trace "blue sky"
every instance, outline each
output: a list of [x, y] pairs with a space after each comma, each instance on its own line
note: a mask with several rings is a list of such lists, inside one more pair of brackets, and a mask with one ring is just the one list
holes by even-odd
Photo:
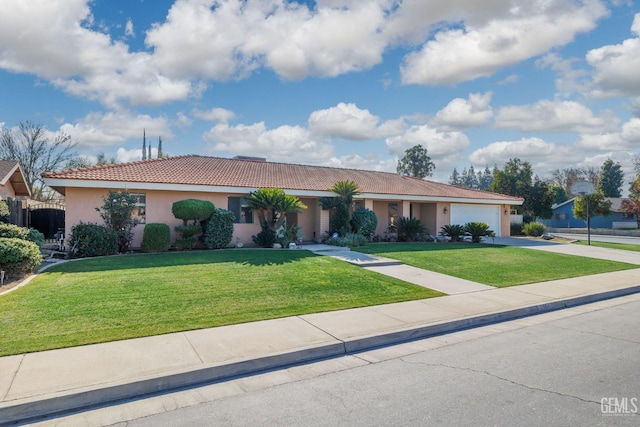
[[546, 178], [553, 169], [572, 167], [600, 167], [607, 157], [619, 162], [630, 177], [632, 156], [640, 155], [640, 9], [632, 1], [566, 0], [496, 0], [477, 2], [458, 0], [370, 0], [366, 1], [204, 0], [5, 0], [0, 18], [0, 125], [8, 129], [27, 119], [44, 126], [51, 132], [67, 132], [78, 142], [78, 152], [91, 159], [101, 152], [120, 161], [140, 160], [143, 128], [154, 148], [162, 135], [163, 150], [170, 155], [195, 154], [229, 157], [236, 155], [260, 156], [275, 161], [392, 171], [405, 150], [418, 143], [426, 147], [436, 166], [433, 179], [446, 182], [453, 169], [499, 167], [514, 156], [531, 163], [536, 174]]

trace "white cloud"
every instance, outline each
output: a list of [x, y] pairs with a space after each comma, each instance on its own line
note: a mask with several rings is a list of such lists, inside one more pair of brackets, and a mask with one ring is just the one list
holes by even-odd
[[219, 123], [225, 124], [235, 119], [236, 115], [233, 111], [222, 108], [211, 108], [213, 109], [205, 110], [193, 109], [191, 114], [195, 117], [204, 120]]
[[454, 99], [444, 108], [438, 112], [434, 118], [433, 123], [440, 126], [445, 126], [451, 129], [462, 130], [468, 128], [485, 124], [492, 118], [493, 112], [490, 104], [492, 96], [491, 91], [484, 94], [473, 93], [469, 95], [468, 99], [458, 98]]
[[640, 12], [634, 18], [631, 30], [635, 37], [625, 40], [620, 44], [605, 46], [588, 52], [586, 56], [587, 61], [594, 69], [593, 75], [594, 95], [600, 97], [617, 97], [640, 96]]
[[460, 152], [467, 148], [471, 144], [468, 138], [463, 132], [447, 131], [443, 131], [424, 125], [419, 126], [412, 126], [401, 135], [387, 138], [386, 143], [388, 148], [391, 153], [398, 157], [402, 157], [407, 149], [419, 144], [426, 148], [430, 157], [434, 160], [442, 160], [446, 159], [457, 158]]
[[157, 105], [168, 101], [183, 100], [196, 91], [187, 80], [170, 80], [150, 64], [150, 55], [146, 53], [129, 53], [127, 45], [119, 41], [113, 41], [108, 34], [86, 28], [93, 21], [87, 0], [72, 0], [64, 1], [34, 0], [29, 2], [5, 2], [0, 17], [0, 68], [13, 72], [34, 74], [49, 81], [71, 94], [96, 100], [111, 108], [118, 108], [123, 101], [129, 102], [133, 105]]
[[506, 141], [494, 142], [485, 147], [476, 150], [468, 157], [472, 164], [481, 165], [496, 165], [500, 168], [508, 159], [517, 158], [531, 163], [534, 172], [540, 176], [544, 176], [553, 169], [564, 168], [568, 165], [574, 164], [585, 156], [581, 153], [566, 146], [545, 141], [539, 138], [523, 138], [516, 141]]
[[428, 41], [420, 51], [407, 55], [401, 70], [403, 82], [407, 84], [446, 85], [453, 85], [460, 82], [490, 76], [500, 69], [541, 54], [556, 46], [562, 46], [572, 41], [577, 34], [594, 29], [597, 20], [603, 17], [607, 12], [605, 8], [599, 1], [569, 2], [562, 0], [548, 1], [533, 1], [508, 8], [508, 15], [480, 22], [476, 25], [472, 22], [463, 22], [464, 29], [448, 29], [436, 33], [433, 40]]
[[158, 135], [166, 139], [173, 136], [167, 121], [164, 117], [155, 118], [148, 115], [131, 115], [127, 113], [90, 113], [75, 124], [66, 123], [61, 126], [60, 130], [70, 135], [74, 141], [78, 141], [79, 147], [96, 148], [113, 146], [125, 143], [128, 139], [139, 139], [142, 145], [143, 129], [146, 129], [147, 143], [157, 140]]
[[129, 18], [126, 23], [125, 28], [125, 36], [128, 37], [135, 37], [134, 27], [131, 18]]
[[564, 59], [555, 53], [550, 53], [545, 55], [535, 63], [541, 68], [549, 68], [556, 72], [557, 76], [555, 82], [557, 92], [557, 96], [569, 97], [576, 93], [581, 95], [586, 93], [588, 89], [588, 80], [589, 74], [585, 69], [574, 68], [574, 64], [579, 60], [573, 58], [569, 59]]
[[398, 159], [392, 158], [383, 159], [378, 153], [370, 153], [362, 156], [356, 153], [351, 153], [351, 154], [338, 157], [334, 157], [322, 164], [325, 166], [347, 168], [365, 170], [373, 170], [385, 172], [396, 172], [397, 160]]
[[[136, 149], [130, 149], [128, 150], [124, 148], [120, 147], [116, 153], [116, 162], [121, 163], [133, 162], [142, 160], [142, 148]], [[157, 155], [157, 149], [152, 148], [152, 156], [154, 159]]]
[[515, 129], [525, 132], [539, 131], [546, 132], [564, 132], [568, 131], [579, 132], [600, 132], [615, 129], [619, 120], [611, 113], [607, 111], [596, 117], [589, 108], [575, 101], [560, 101], [542, 100], [530, 105], [501, 107], [496, 115], [495, 126], [499, 128]]
[[291, 163], [319, 164], [334, 155], [333, 146], [324, 140], [314, 139], [308, 130], [298, 126], [282, 126], [270, 130], [266, 128], [264, 121], [250, 125], [244, 125], [230, 126], [226, 124], [218, 124], [210, 129], [204, 136], [205, 140], [213, 142], [206, 151], [215, 152], [224, 152], [234, 155], [243, 155], [265, 157], [272, 161], [279, 161]]
[[336, 107], [312, 112], [308, 120], [308, 126], [310, 131], [315, 135], [352, 140], [363, 140], [379, 138], [397, 134], [403, 132], [406, 126], [402, 119], [394, 120], [385, 122], [379, 125], [380, 118], [370, 113], [369, 110], [359, 108], [354, 104], [339, 103]]

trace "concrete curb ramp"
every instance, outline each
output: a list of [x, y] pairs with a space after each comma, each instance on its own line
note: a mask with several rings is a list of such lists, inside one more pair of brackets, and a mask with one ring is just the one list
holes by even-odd
[[586, 277], [455, 295], [438, 298], [308, 315], [193, 331], [0, 358], [0, 424], [32, 420], [42, 417], [167, 391], [245, 376], [268, 370], [341, 356], [374, 348], [490, 324], [640, 292], [640, 268]]

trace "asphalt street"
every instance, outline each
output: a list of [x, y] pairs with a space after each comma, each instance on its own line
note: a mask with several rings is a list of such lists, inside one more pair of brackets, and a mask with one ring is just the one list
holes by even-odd
[[640, 352], [640, 296], [631, 296], [486, 327], [354, 355], [362, 364], [336, 371], [313, 375], [309, 378], [280, 384], [271, 377], [272, 386], [236, 386], [244, 390], [219, 399], [170, 411], [168, 397], [164, 397], [165, 412], [118, 424], [122, 426], [271, 426], [332, 425], [381, 426], [404, 425], [513, 426], [640, 425], [640, 378], [638, 371]]

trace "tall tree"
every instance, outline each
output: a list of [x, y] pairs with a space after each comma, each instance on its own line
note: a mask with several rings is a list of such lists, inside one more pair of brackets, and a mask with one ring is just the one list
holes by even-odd
[[621, 192], [624, 181], [624, 173], [619, 163], [614, 163], [612, 159], [608, 158], [603, 164], [601, 168], [597, 185], [597, 189], [606, 197], [612, 197], [617, 198], [621, 197]]
[[142, 155], [142, 160], [146, 160], [147, 158], [146, 138], [146, 129], [143, 129], [143, 136]]
[[[611, 201], [606, 199], [601, 191], [596, 191], [593, 195], [583, 196], [576, 197], [574, 203], [573, 214], [575, 218], [582, 219], [587, 221], [587, 226], [590, 226], [590, 218], [597, 216], [608, 216], [611, 211]], [[587, 203], [588, 205], [589, 216], [587, 219]]]
[[483, 172], [478, 171], [478, 188], [481, 190], [489, 190], [493, 181], [493, 174], [491, 170], [489, 168], [487, 164]]
[[428, 156], [427, 149], [420, 145], [416, 145], [406, 150], [403, 158], [398, 163], [397, 168], [397, 172], [404, 175], [420, 178], [424, 178], [428, 176], [432, 176], [435, 166], [430, 157]]
[[629, 198], [622, 201], [621, 207], [621, 211], [629, 215], [635, 216], [638, 228], [640, 228], [640, 156], [634, 156], [633, 160], [634, 170], [636, 173], [635, 179], [631, 183], [629, 189]]
[[564, 202], [568, 200], [569, 198], [565, 190], [562, 186], [555, 184], [549, 185], [549, 189], [552, 194], [553, 198], [553, 203], [555, 204], [559, 204]]
[[525, 211], [534, 217], [538, 217], [548, 219], [553, 216], [552, 206], [554, 202], [554, 195], [549, 186], [545, 181], [541, 180], [536, 176], [534, 179], [533, 183], [529, 189], [525, 199], [524, 206], [523, 205]]
[[463, 186], [464, 186], [471, 189], [477, 189], [479, 186], [477, 177], [473, 165], [470, 165], [469, 169], [465, 171], [467, 172], [466, 173], [463, 177]]
[[571, 188], [575, 182], [587, 180], [595, 185], [597, 185], [599, 175], [599, 171], [595, 168], [591, 167], [587, 168], [578, 168], [570, 167], [565, 169], [557, 169], [551, 172], [552, 176], [550, 180], [551, 184], [556, 184], [562, 186], [570, 197], [576, 196], [571, 193]]
[[0, 160], [14, 160], [19, 162], [25, 175], [25, 179], [33, 198], [37, 200], [46, 200], [54, 195], [46, 186], [40, 174], [46, 171], [54, 171], [58, 170], [71, 160], [78, 157], [74, 149], [78, 142], [73, 142], [68, 134], [61, 132], [52, 135], [41, 125], [28, 121], [20, 123], [16, 128], [2, 130], [0, 142]]
[[460, 175], [455, 167], [454, 168], [449, 178], [449, 184], [452, 185], [460, 185]]
[[162, 140], [160, 136], [159, 135], [158, 148], [157, 157], [159, 158], [163, 158], [162, 144]]
[[500, 193], [518, 197], [526, 197], [529, 189], [532, 183], [533, 172], [530, 164], [517, 158], [508, 160], [503, 169], [495, 169], [493, 175], [494, 180], [490, 187], [492, 192]]

